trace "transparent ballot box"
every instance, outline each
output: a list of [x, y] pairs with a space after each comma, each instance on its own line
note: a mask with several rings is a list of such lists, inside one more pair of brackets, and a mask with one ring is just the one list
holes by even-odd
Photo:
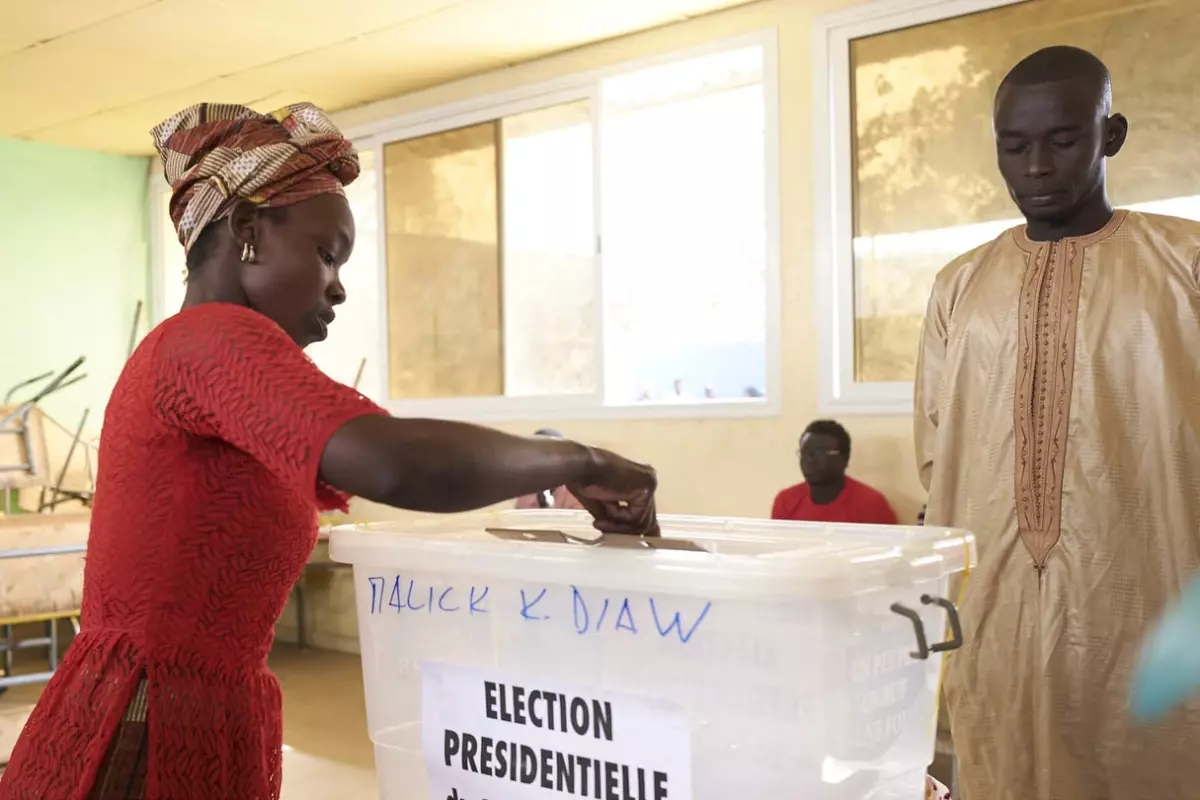
[[699, 517], [661, 517], [662, 540], [595, 534], [585, 513], [566, 511], [509, 511], [338, 528], [331, 534], [331, 558], [353, 566], [368, 715], [382, 797], [391, 800], [538, 800], [578, 797], [605, 800], [920, 800], [925, 771], [933, 757], [941, 655], [962, 643], [957, 614], [948, 597], [951, 577], [973, 566], [975, 540], [966, 532], [928, 527], [833, 525]]

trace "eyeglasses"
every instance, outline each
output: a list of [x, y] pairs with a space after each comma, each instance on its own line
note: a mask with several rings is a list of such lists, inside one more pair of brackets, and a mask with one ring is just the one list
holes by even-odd
[[813, 449], [805, 449], [801, 448], [796, 450], [796, 457], [802, 457], [806, 455], [813, 456], [820, 456], [833, 457], [841, 455], [841, 451], [836, 449], [821, 450]]

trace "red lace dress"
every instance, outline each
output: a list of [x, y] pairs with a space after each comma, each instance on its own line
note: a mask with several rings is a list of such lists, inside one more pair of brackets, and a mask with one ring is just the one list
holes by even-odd
[[346, 498], [318, 481], [319, 458], [331, 433], [354, 417], [383, 412], [355, 391], [326, 377], [270, 319], [237, 305], [207, 304], [184, 311], [152, 331], [126, 366], [109, 401], [101, 440], [98, 479], [85, 570], [81, 631], [30, 718], [0, 784], [0, 800], [80, 800], [88, 794], [114, 732], [142, 679], [146, 681], [148, 745], [145, 792], [148, 799], [265, 800], [279, 797], [281, 777], [281, 694], [266, 664], [276, 621], [316, 541], [318, 509], [345, 507]]

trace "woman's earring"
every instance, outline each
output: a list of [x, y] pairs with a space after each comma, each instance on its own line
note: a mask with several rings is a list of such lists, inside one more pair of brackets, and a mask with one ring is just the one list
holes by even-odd
[[245, 263], [254, 263], [256, 256], [255, 248], [253, 244], [245, 243], [243, 249], [241, 256], [241, 261]]

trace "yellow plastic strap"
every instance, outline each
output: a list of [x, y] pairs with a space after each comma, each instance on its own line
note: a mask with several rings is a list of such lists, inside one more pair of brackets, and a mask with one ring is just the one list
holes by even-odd
[[79, 617], [82, 612], [78, 609], [48, 612], [0, 619], [0, 626], [12, 626], [51, 621]]
[[[964, 554], [964, 566], [961, 576], [961, 580], [955, 601], [955, 607], [961, 611], [963, 600], [965, 596], [966, 586], [971, 574], [971, 544], [969, 540], [964, 538], [963, 542]], [[939, 668], [939, 675], [935, 697], [934, 714], [935, 732], [939, 715], [943, 684], [946, 666], [946, 654], [944, 654]], [[946, 636], [950, 633], [949, 621], [946, 623]]]

